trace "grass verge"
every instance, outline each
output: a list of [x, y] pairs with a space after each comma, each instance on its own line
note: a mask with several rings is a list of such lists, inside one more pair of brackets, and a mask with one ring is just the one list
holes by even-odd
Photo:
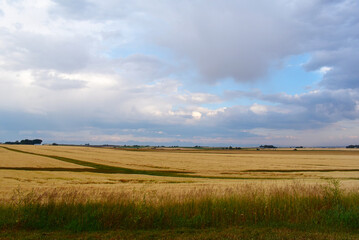
[[305, 230], [285, 228], [276, 228], [253, 226], [242, 226], [238, 227], [209, 229], [186, 229], [164, 230], [122, 230], [110, 231], [88, 232], [75, 233], [67, 231], [34, 231], [14, 230], [4, 231], [0, 232], [0, 240], [23, 239], [21, 240], [55, 239], [59, 240], [64, 239], [72, 239], [91, 240], [95, 239], [128, 240], [168, 239], [169, 240], [213, 240], [217, 239], [238, 240], [251, 240], [255, 239], [260, 240], [330, 240], [355, 240], [359, 238], [359, 234], [340, 231], [333, 231], [329, 229], [315, 230]]
[[269, 189], [254, 188], [249, 185], [237, 191], [232, 191], [218, 193], [204, 189], [179, 196], [168, 195], [160, 196], [156, 194], [137, 197], [121, 194], [115, 194], [103, 195], [101, 199], [93, 200], [74, 191], [69, 193], [54, 192], [43, 195], [32, 192], [27, 194], [17, 192], [10, 202], [0, 204], [0, 229], [37, 230], [50, 231], [67, 230], [73, 232], [121, 230], [125, 229], [137, 230], [200, 229], [237, 227], [242, 226], [273, 227], [278, 228], [327, 229], [346, 230], [353, 233], [359, 229], [359, 194], [355, 192], [345, 192], [340, 189], [339, 182], [333, 180], [326, 186], [309, 186], [295, 185], [284, 187], [273, 187]]

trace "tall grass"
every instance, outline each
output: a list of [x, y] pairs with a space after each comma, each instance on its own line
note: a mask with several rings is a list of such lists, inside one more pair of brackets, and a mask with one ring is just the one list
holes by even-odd
[[0, 204], [0, 228], [40, 229], [47, 230], [68, 229], [74, 231], [129, 229], [156, 229], [224, 227], [246, 225], [268, 225], [287, 226], [292, 225], [308, 227], [320, 226], [345, 228], [349, 230], [359, 228], [359, 193], [352, 191], [343, 191], [338, 181], [333, 181], [325, 186], [307, 186], [296, 184], [284, 187], [273, 187], [269, 189], [247, 186], [220, 192], [208, 189], [197, 190], [179, 195], [158, 195], [157, 193], [138, 195], [120, 194], [104, 194], [99, 198], [91, 200], [88, 196], [75, 191], [67, 192], [60, 192], [55, 189], [53, 192], [40, 194], [31, 193], [23, 194], [20, 190], [15, 193], [12, 201]]

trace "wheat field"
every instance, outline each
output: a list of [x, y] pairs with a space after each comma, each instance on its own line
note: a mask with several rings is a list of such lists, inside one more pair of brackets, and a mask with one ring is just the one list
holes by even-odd
[[[68, 239], [67, 233], [81, 233], [80, 239], [84, 239], [92, 233], [98, 231], [102, 238], [104, 232], [113, 231], [122, 239], [123, 234], [130, 236], [144, 230], [153, 237], [163, 231], [172, 231], [167, 239], [182, 239], [178, 230], [190, 234], [193, 230], [228, 229], [217, 238], [212, 238], [208, 232], [203, 237], [197, 238], [192, 236], [187, 239], [220, 239], [236, 234], [234, 229], [250, 228], [247, 233], [252, 237], [252, 231], [262, 239], [274, 239], [269, 231], [261, 232], [264, 226], [272, 231], [283, 232], [284, 239], [358, 239], [359, 217], [359, 151], [342, 149], [302, 149], [295, 151], [291, 149], [263, 150], [257, 151], [253, 149], [230, 150], [226, 149], [160, 148], [123, 149], [107, 147], [0, 145], [0, 224], [1, 234], [6, 234], [5, 239], [39, 239], [37, 232], [50, 231], [48, 239], [53, 239], [54, 230], [63, 239]], [[297, 238], [297, 229], [302, 229], [302, 238]]]
[[65, 191], [73, 189], [87, 193], [91, 197], [96, 197], [94, 193], [127, 192], [153, 192], [165, 194], [180, 194], [202, 188], [207, 188], [226, 191], [229, 189], [248, 184], [262, 186], [283, 186], [297, 182], [308, 184], [321, 184], [332, 178], [340, 180], [342, 187], [353, 189], [359, 187], [359, 151], [342, 149], [306, 149], [295, 151], [291, 149], [266, 150], [256, 151], [252, 149], [248, 150], [176, 149], [127, 149], [68, 146], [46, 146], [0, 145], [0, 195], [3, 200], [10, 199], [16, 189], [20, 188], [26, 192], [30, 191], [45, 192], [55, 188]]

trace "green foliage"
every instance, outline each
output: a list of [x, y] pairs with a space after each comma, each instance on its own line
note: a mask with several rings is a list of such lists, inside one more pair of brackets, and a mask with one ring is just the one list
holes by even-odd
[[96, 201], [69, 199], [56, 200], [50, 197], [41, 200], [32, 193], [24, 195], [19, 190], [15, 194], [14, 201], [10, 204], [0, 204], [0, 228], [40, 229], [49, 230], [56, 230], [67, 229], [73, 232], [124, 229], [136, 229], [211, 228], [254, 225], [263, 226], [302, 226], [315, 228], [317, 226], [347, 229], [359, 229], [359, 195], [355, 192], [343, 192], [338, 181], [332, 180], [328, 186], [313, 190], [307, 190], [303, 187], [283, 188], [275, 188], [268, 192], [264, 190], [251, 189], [244, 193], [237, 193], [233, 192], [222, 196], [207, 194], [198, 194], [178, 200], [171, 198], [163, 198], [156, 201], [146, 199], [146, 196], [137, 200], [121, 197], [104, 199]]

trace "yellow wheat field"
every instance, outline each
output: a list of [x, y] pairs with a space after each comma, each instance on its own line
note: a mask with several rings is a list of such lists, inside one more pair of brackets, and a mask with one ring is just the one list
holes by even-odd
[[27, 154], [19, 153], [15, 152], [11, 152], [3, 148], [0, 148], [0, 167], [23, 167], [46, 168], [54, 168], [58, 167], [69, 168], [83, 168], [83, 166], [81, 166], [74, 164], [61, 161], [53, 159], [49, 160], [48, 158], [44, 157]]
[[[328, 178], [336, 178], [340, 180], [343, 186], [353, 188], [359, 187], [359, 151], [348, 151], [343, 149], [327, 150], [318, 150], [314, 149], [293, 151], [292, 149], [255, 151], [251, 150], [216, 150], [166, 149], [122, 150], [121, 149], [65, 146], [36, 146], [0, 145], [0, 199], [8, 199], [16, 189], [20, 188], [26, 190], [47, 191], [55, 188], [80, 190], [87, 192], [114, 192], [118, 191], [161, 192], [171, 194], [206, 187], [218, 189], [226, 189], [245, 184], [272, 185], [282, 185], [298, 181], [310, 184], [324, 183]], [[48, 157], [30, 154], [29, 153], [55, 156], [129, 169], [155, 171], [171, 171], [182, 172], [180, 176], [161, 176], [142, 174], [108, 173], [86, 171], [89, 167], [63, 161]], [[28, 152], [24, 153], [11, 151], [3, 147]]]

